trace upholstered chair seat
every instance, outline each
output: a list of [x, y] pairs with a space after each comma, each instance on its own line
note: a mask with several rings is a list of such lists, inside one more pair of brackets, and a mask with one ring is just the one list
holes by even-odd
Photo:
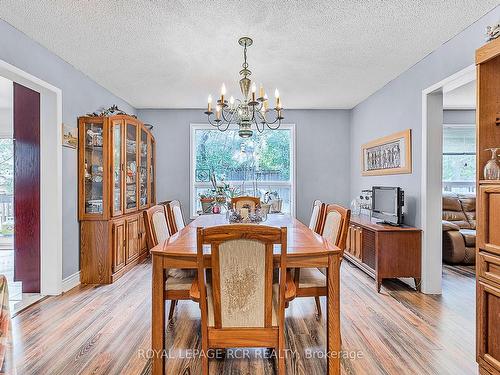
[[195, 278], [195, 274], [194, 272], [190, 272], [190, 270], [177, 270], [182, 272], [186, 272], [186, 277], [176, 277], [168, 276], [165, 285], [165, 289], [168, 290], [181, 290], [190, 291], [193, 282]]
[[298, 286], [300, 288], [313, 288], [326, 287], [326, 269], [310, 268], [301, 268], [300, 271]]

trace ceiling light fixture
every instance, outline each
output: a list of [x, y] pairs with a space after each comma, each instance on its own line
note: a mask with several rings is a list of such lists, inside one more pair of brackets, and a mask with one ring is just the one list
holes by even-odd
[[[283, 112], [280, 95], [278, 89], [275, 90], [275, 96], [276, 100], [274, 109], [269, 109], [269, 100], [262, 84], [260, 85], [258, 96], [256, 84], [249, 79], [251, 72], [248, 68], [247, 57], [247, 48], [253, 44], [253, 40], [248, 37], [242, 37], [237, 41], [244, 49], [244, 61], [242, 65], [243, 69], [239, 73], [242, 77], [239, 82], [241, 92], [244, 99], [236, 99], [232, 96], [227, 100], [226, 85], [222, 83], [220, 98], [216, 101], [215, 112], [212, 109], [212, 96], [208, 95], [208, 104], [207, 111], [203, 112], [207, 115], [209, 123], [224, 132], [233, 124], [238, 125], [238, 135], [243, 138], [248, 138], [253, 135], [252, 124], [254, 124], [258, 132], [262, 133], [266, 127], [274, 131], [279, 128], [283, 119], [282, 111]], [[274, 113], [274, 118], [270, 121], [271, 113]]]

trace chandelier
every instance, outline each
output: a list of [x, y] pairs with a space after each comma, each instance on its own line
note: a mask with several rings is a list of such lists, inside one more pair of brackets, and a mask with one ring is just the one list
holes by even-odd
[[226, 88], [224, 83], [222, 84], [220, 97], [216, 102], [215, 111], [212, 110], [212, 96], [208, 95], [208, 104], [207, 111], [203, 112], [207, 115], [209, 123], [223, 132], [227, 130], [233, 124], [238, 125], [238, 135], [243, 138], [250, 138], [253, 134], [252, 125], [254, 124], [258, 132], [262, 133], [266, 127], [274, 131], [279, 128], [283, 119], [281, 102], [278, 89], [275, 90], [275, 107], [270, 110], [268, 97], [264, 90], [263, 85], [260, 85], [258, 97], [256, 84], [248, 78], [252, 73], [248, 68], [247, 57], [247, 48], [253, 44], [252, 38], [246, 37], [242, 37], [237, 41], [244, 49], [243, 53], [244, 61], [242, 65], [243, 69], [239, 73], [242, 77], [239, 82], [240, 89], [243, 96], [241, 100], [231, 96], [228, 101], [226, 95]]

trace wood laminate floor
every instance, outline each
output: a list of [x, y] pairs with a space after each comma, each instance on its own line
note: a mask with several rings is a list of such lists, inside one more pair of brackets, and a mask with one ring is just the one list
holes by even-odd
[[[380, 295], [375, 292], [374, 281], [345, 260], [342, 264], [341, 310], [343, 355], [342, 364], [343, 374], [476, 374], [474, 334], [475, 328], [475, 282], [472, 274], [453, 267], [444, 267], [443, 296], [432, 296], [416, 293], [399, 281], [385, 281]], [[112, 286], [80, 286], [61, 296], [47, 298], [13, 318], [14, 356], [18, 374], [148, 374], [147, 350], [150, 346], [151, 298], [151, 263], [147, 261], [139, 265]], [[287, 374], [325, 374], [326, 359], [308, 358], [313, 354], [320, 358], [325, 345], [324, 320], [316, 318], [314, 299], [305, 298], [294, 300], [286, 311], [287, 341], [291, 352], [287, 362]], [[198, 306], [191, 302], [180, 302], [173, 321], [169, 326], [168, 354], [173, 357], [167, 361], [167, 374], [200, 374], [200, 360], [192, 358], [190, 350], [200, 347]], [[232, 351], [226, 353], [226, 358], [210, 360], [211, 374], [274, 374], [274, 361], [265, 358], [267, 352], [258, 350], [247, 353]]]

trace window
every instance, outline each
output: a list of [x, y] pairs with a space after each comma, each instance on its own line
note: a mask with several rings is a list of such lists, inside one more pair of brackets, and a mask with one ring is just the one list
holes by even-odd
[[232, 129], [222, 132], [209, 125], [195, 125], [191, 124], [191, 216], [195, 216], [201, 209], [200, 195], [211, 191], [210, 173], [213, 171], [218, 181], [222, 179], [237, 191], [238, 195], [258, 196], [264, 200], [266, 192], [277, 192], [282, 201], [282, 211], [293, 215], [295, 211], [295, 193], [294, 174], [295, 138], [294, 125], [283, 125], [277, 130], [267, 130], [262, 133], [255, 132], [251, 138], [245, 139], [239, 137], [237, 130]]
[[445, 125], [443, 129], [443, 191], [459, 193], [475, 192], [476, 164], [476, 130], [474, 125]]

